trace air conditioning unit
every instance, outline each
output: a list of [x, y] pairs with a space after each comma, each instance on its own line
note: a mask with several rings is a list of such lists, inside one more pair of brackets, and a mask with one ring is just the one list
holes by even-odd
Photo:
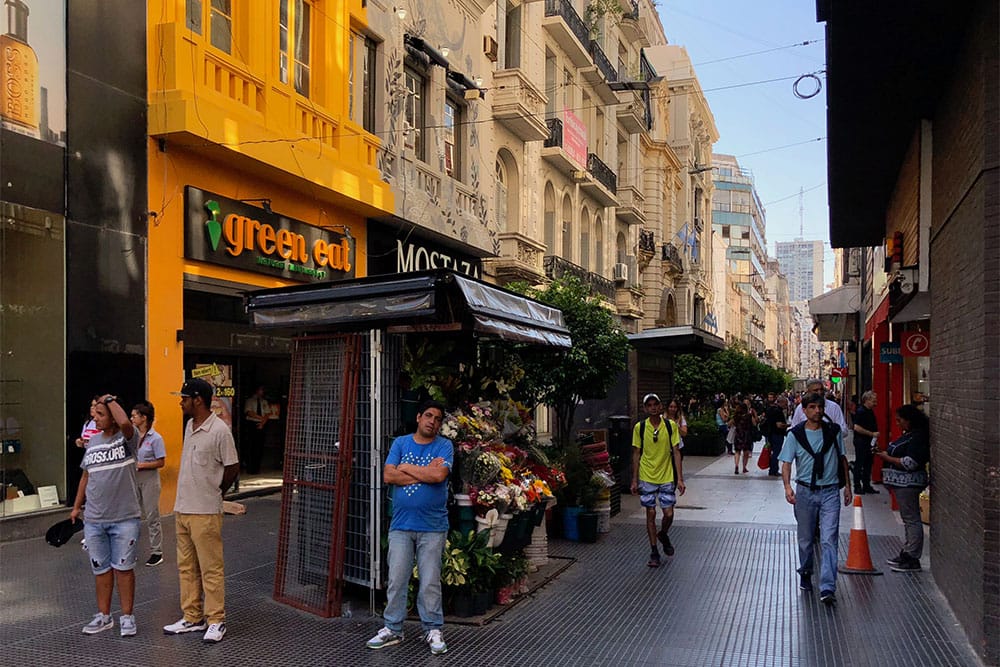
[[483, 39], [483, 50], [487, 58], [493, 62], [497, 62], [498, 58], [498, 43], [493, 37], [486, 35]]
[[628, 281], [628, 265], [624, 263], [616, 263], [613, 267], [612, 274], [614, 282], [623, 283]]

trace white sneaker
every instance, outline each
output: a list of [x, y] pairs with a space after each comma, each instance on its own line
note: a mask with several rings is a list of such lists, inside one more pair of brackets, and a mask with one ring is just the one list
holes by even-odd
[[222, 640], [226, 633], [226, 627], [225, 623], [213, 623], [208, 626], [208, 628], [203, 637], [203, 641], [212, 643], [219, 642]]
[[163, 634], [174, 635], [205, 630], [207, 626], [204, 620], [193, 623], [181, 618], [180, 620], [172, 624], [163, 627]]
[[432, 655], [439, 655], [447, 652], [447, 647], [440, 629], [432, 629], [425, 636], [425, 641], [429, 644]]
[[374, 637], [367, 641], [367, 647], [376, 650], [397, 644], [403, 641], [404, 637], [402, 632], [397, 633], [386, 627], [382, 627]]
[[134, 615], [121, 615], [119, 621], [120, 631], [120, 635], [124, 637], [127, 636], [135, 636], [137, 631]]
[[85, 634], [92, 635], [114, 627], [114, 621], [112, 615], [105, 615], [101, 613], [97, 613], [93, 617], [91, 621], [82, 628], [82, 632]]

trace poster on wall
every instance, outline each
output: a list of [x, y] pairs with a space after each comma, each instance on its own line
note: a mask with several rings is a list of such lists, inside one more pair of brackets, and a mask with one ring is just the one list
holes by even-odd
[[213, 364], [196, 364], [190, 374], [190, 378], [201, 378], [212, 384], [215, 389], [215, 394], [213, 398], [211, 409], [231, 430], [233, 425], [232, 418], [233, 403], [235, 392], [232, 377], [232, 365], [211, 363]]
[[0, 88], [0, 117], [3, 129], [54, 144], [66, 146], [66, 44], [65, 35], [66, 15], [64, 3], [51, 0], [5, 0], [0, 50], [2, 57], [2, 84]]

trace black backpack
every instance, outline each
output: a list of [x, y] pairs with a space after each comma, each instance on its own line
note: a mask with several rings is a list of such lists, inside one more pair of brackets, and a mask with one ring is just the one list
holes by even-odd
[[[826, 457], [831, 448], [835, 446], [840, 427], [824, 415], [824, 419], [821, 423], [823, 438], [823, 446], [820, 452], [814, 452], [811, 448], [805, 432], [805, 421], [794, 427], [790, 431], [796, 438], [805, 451], [813, 457], [813, 465], [810, 489], [816, 491], [816, 483], [820, 470], [824, 468]], [[844, 488], [848, 482], [845, 466], [846, 457], [842, 454], [837, 457], [838, 488]]]

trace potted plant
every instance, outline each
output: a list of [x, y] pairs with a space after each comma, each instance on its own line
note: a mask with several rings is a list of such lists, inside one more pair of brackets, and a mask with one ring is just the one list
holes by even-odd
[[577, 501], [581, 509], [577, 519], [580, 542], [592, 543], [597, 541], [599, 516], [595, 509], [600, 495], [605, 489], [604, 485], [596, 475], [592, 473], [589, 478], [579, 491]]
[[448, 549], [456, 559], [458, 551], [463, 555], [467, 564], [464, 574], [465, 583], [458, 586], [454, 593], [454, 608], [456, 615], [476, 616], [485, 613], [492, 597], [492, 588], [500, 555], [493, 552], [489, 546], [490, 531], [483, 531], [476, 533], [472, 531], [463, 534], [453, 530], [449, 538]]

